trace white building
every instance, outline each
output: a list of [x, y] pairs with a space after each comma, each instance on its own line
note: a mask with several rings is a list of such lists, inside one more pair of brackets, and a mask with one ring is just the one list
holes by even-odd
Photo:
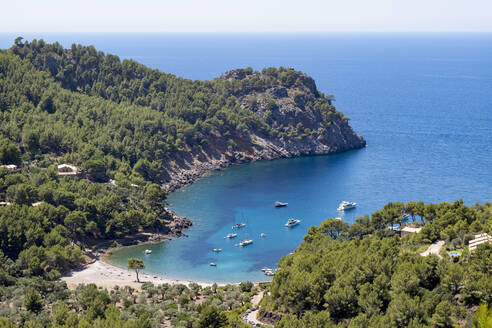
[[423, 227], [419, 227], [405, 226], [405, 227], [401, 229], [401, 237], [402, 237], [415, 233], [419, 233], [422, 228]]
[[469, 241], [469, 245], [468, 245], [470, 252], [472, 252], [480, 245], [486, 243], [492, 243], [492, 236], [491, 236], [486, 233], [481, 234], [475, 235], [475, 239]]
[[80, 169], [77, 167], [73, 165], [65, 164], [61, 164], [59, 165], [58, 166], [58, 175], [61, 176], [75, 176], [79, 174], [80, 173]]
[[7, 168], [10, 172], [14, 172], [18, 169], [17, 165], [11, 164], [7, 164], [9, 165], [1, 165], [0, 167], [5, 168]]

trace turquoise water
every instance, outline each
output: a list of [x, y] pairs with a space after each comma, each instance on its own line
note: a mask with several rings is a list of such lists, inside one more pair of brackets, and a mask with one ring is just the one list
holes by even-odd
[[[191, 280], [229, 282], [248, 280], [268, 280], [259, 270], [264, 266], [275, 267], [279, 259], [295, 248], [311, 225], [318, 224], [326, 218], [339, 216], [335, 208], [342, 199], [359, 202], [357, 209], [347, 212], [343, 219], [351, 223], [356, 217], [376, 210], [389, 201], [423, 200], [427, 202], [452, 201], [461, 198], [467, 203], [491, 201], [492, 189], [492, 34], [457, 34], [435, 35], [413, 34], [214, 35], [177, 35], [151, 34], [143, 35], [51, 34], [42, 36], [48, 40], [59, 40], [66, 46], [73, 41], [94, 45], [99, 48], [181, 76], [197, 79], [213, 78], [230, 68], [251, 66], [257, 69], [267, 66], [295, 67], [312, 75], [321, 91], [336, 94], [338, 109], [351, 118], [350, 125], [367, 140], [367, 148], [336, 155], [272, 161], [236, 166], [214, 173], [192, 185], [169, 195], [170, 207], [179, 214], [193, 219], [194, 225], [187, 233], [189, 238], [180, 238], [157, 245], [124, 249], [115, 253], [111, 261], [124, 267], [129, 256], [144, 257], [148, 272]], [[232, 223], [247, 220], [253, 244], [245, 248], [233, 247], [239, 240], [226, 240], [222, 237], [231, 231]], [[290, 216], [303, 220], [299, 226], [287, 230], [283, 225]], [[0, 34], [0, 47], [11, 45], [12, 35]], [[277, 209], [272, 206], [275, 200], [290, 202], [288, 207]], [[152, 255], [142, 255], [145, 248], [153, 249]], [[224, 251], [218, 254], [211, 252], [217, 246]], [[211, 261], [217, 263], [217, 267], [209, 267]], [[262, 231], [268, 236], [260, 239]]]

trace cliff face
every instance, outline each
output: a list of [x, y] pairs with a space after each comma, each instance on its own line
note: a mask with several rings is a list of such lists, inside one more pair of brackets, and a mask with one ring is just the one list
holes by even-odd
[[[317, 90], [314, 80], [305, 74], [289, 70], [284, 71], [286, 75], [292, 73], [293, 78], [285, 82], [286, 78], [252, 71], [247, 69], [236, 69], [223, 74], [220, 79], [224, 84], [233, 90], [232, 92], [243, 109], [252, 111], [269, 125], [269, 130], [258, 129], [245, 134], [241, 131], [230, 131], [226, 138], [224, 134], [210, 135], [203, 147], [197, 148], [187, 147], [186, 151], [178, 153], [166, 168], [161, 180], [166, 190], [171, 191], [183, 185], [191, 183], [208, 172], [237, 163], [312, 155], [331, 154], [364, 147], [366, 143], [364, 139], [353, 131], [344, 115], [336, 110], [332, 104], [333, 96], [325, 96]], [[254, 82], [261, 81], [262, 87], [256, 87]]]

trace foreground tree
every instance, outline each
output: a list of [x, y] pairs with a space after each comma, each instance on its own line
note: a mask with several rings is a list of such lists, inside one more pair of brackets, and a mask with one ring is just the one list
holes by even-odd
[[135, 270], [136, 274], [137, 282], [141, 282], [139, 280], [139, 270], [144, 269], [145, 267], [145, 266], [142, 259], [134, 258], [129, 258], [128, 261], [128, 269]]
[[39, 313], [42, 309], [44, 305], [44, 303], [40, 295], [34, 288], [30, 288], [26, 294], [24, 304], [27, 310], [35, 313]]
[[349, 227], [348, 223], [344, 221], [337, 219], [331, 219], [331, 218], [322, 222], [320, 226], [320, 231], [325, 234], [329, 235], [332, 239], [337, 239], [346, 232], [348, 231]]
[[214, 306], [206, 306], [202, 311], [200, 315], [199, 324], [199, 328], [216, 328], [225, 327], [227, 324], [227, 318], [225, 314], [220, 311]]

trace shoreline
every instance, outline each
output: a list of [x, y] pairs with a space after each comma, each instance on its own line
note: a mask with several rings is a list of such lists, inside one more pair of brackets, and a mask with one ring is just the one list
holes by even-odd
[[[214, 283], [218, 286], [234, 285], [238, 285], [242, 282], [208, 282], [167, 277], [162, 275], [150, 273], [143, 270], [139, 271], [139, 276], [140, 282], [136, 282], [136, 275], [135, 271], [112, 264], [107, 261], [106, 257], [110, 255], [111, 251], [125, 247], [132, 247], [150, 244], [156, 244], [168, 241], [171, 239], [167, 238], [157, 241], [145, 241], [134, 245], [111, 247], [103, 251], [104, 253], [98, 255], [94, 254], [94, 261], [88, 263], [81, 268], [72, 270], [60, 278], [60, 280], [66, 282], [69, 289], [74, 289], [80, 284], [94, 284], [99, 287], [112, 289], [116, 286], [121, 287], [128, 286], [138, 289], [145, 283], [149, 282], [155, 285], [166, 284], [175, 285], [182, 284], [188, 286], [192, 283], [196, 283], [203, 288], [212, 286]], [[252, 281], [256, 285], [263, 283], [268, 283], [272, 281]]]
[[224, 154], [218, 159], [209, 159], [205, 161], [194, 160], [190, 162], [183, 160], [185, 163], [184, 168], [179, 166], [174, 168], [170, 167], [167, 171], [168, 176], [168, 180], [160, 183], [161, 187], [168, 193], [179, 191], [182, 188], [191, 185], [204, 177], [208, 176], [214, 172], [223, 170], [236, 165], [249, 164], [261, 161], [273, 161], [281, 159], [288, 159], [306, 157], [326, 156], [353, 151], [366, 148], [365, 140], [361, 146], [355, 146], [332, 150], [311, 153], [289, 152], [281, 148], [272, 145], [263, 151], [255, 151], [251, 154], [247, 152], [238, 151], [233, 153], [228, 153]]
[[[121, 287], [128, 286], [135, 288], [140, 288], [144, 283], [149, 282], [155, 285], [164, 284], [172, 284], [170, 285], [182, 284], [187, 286], [192, 283], [196, 283], [202, 287], [212, 286], [214, 283], [201, 282], [189, 280], [175, 279], [148, 273], [141, 271], [139, 273], [140, 282], [136, 282], [136, 273], [132, 270], [121, 268], [105, 261], [100, 258], [79, 270], [72, 270], [69, 274], [62, 277], [61, 280], [66, 282], [69, 289], [74, 289], [80, 284], [88, 284], [93, 283], [99, 287], [111, 289], [117, 286]], [[221, 283], [217, 283], [218, 286], [223, 286], [228, 284]]]

